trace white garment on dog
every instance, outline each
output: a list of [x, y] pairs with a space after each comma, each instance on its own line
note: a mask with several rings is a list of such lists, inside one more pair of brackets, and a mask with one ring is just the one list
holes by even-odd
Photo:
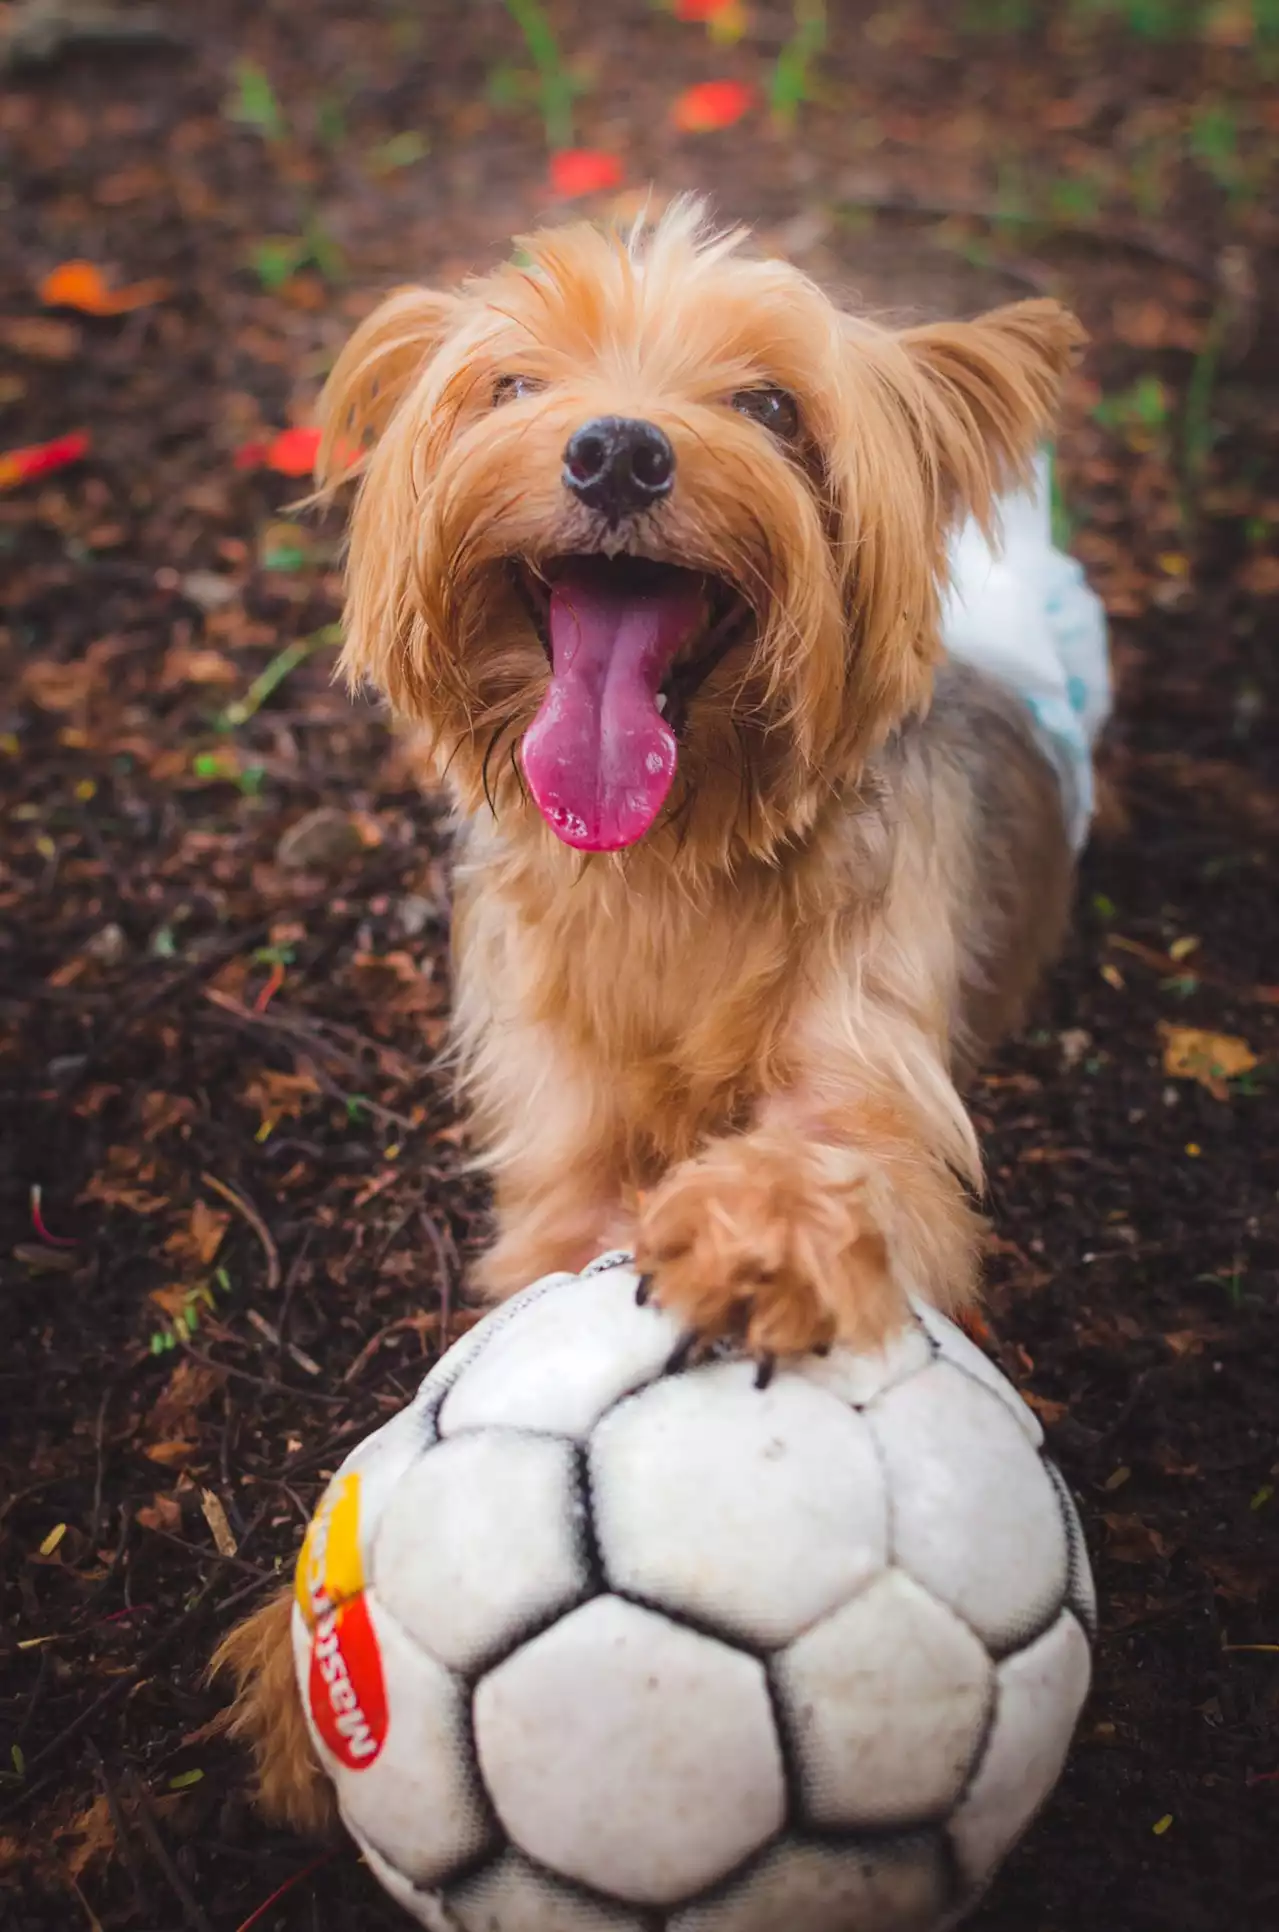
[[1087, 838], [1094, 803], [1092, 750], [1112, 703], [1105, 609], [1078, 563], [1053, 545], [1051, 529], [1051, 458], [1045, 451], [1036, 461], [1034, 491], [1007, 497], [1001, 508], [1002, 542], [994, 551], [972, 520], [959, 531], [951, 546], [951, 586], [944, 605], [943, 642], [949, 654], [1003, 681], [1026, 702], [1062, 781], [1068, 824], [1077, 851]]

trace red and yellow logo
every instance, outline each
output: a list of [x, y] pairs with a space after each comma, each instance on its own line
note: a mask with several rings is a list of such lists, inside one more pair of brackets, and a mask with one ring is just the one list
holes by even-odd
[[308, 1530], [297, 1564], [294, 1593], [313, 1639], [307, 1696], [314, 1722], [329, 1751], [347, 1768], [360, 1771], [375, 1762], [388, 1732], [385, 1684], [376, 1636], [364, 1594], [364, 1577], [359, 1541], [359, 1473], [353, 1472], [338, 1477], [330, 1486]]

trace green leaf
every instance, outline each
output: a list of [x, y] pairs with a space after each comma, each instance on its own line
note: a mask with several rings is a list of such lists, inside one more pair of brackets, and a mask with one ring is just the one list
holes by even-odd
[[230, 119], [255, 128], [268, 139], [280, 140], [287, 131], [287, 124], [275, 92], [265, 71], [250, 59], [240, 59], [234, 66], [235, 91], [225, 107]]
[[168, 1780], [168, 1788], [173, 1791], [178, 1791], [190, 1788], [202, 1781], [204, 1774], [200, 1768], [193, 1768], [175, 1775]]
[[429, 152], [429, 143], [424, 135], [414, 130], [405, 130], [369, 151], [368, 164], [375, 173], [388, 174], [415, 164]]
[[20, 1744], [15, 1742], [11, 1745], [10, 1752], [11, 1760], [15, 1773], [19, 1778], [24, 1779], [26, 1774], [25, 1756]]

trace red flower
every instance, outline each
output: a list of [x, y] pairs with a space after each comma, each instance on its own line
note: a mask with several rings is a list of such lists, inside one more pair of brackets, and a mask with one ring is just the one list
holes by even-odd
[[622, 165], [619, 156], [606, 151], [586, 149], [565, 149], [552, 155], [550, 169], [552, 189], [558, 196], [575, 198], [618, 187], [622, 179]]
[[755, 101], [754, 91], [748, 84], [731, 80], [718, 80], [695, 85], [680, 95], [672, 105], [671, 115], [676, 127], [688, 132], [701, 132], [725, 128], [739, 121]]
[[289, 477], [307, 477], [314, 471], [321, 432], [316, 428], [291, 428], [278, 433], [270, 442], [245, 444], [235, 454], [236, 468], [247, 469], [263, 466]]

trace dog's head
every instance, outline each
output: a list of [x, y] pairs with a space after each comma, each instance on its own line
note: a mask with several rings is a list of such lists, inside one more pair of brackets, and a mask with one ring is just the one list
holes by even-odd
[[996, 496], [1020, 477], [1048, 422], [1081, 332], [1053, 301], [1028, 301], [970, 322], [892, 330], [844, 315], [794, 267], [744, 255], [741, 235], [710, 235], [695, 204], [681, 204], [627, 237], [580, 223], [527, 238], [515, 259], [452, 295], [411, 288], [392, 296], [357, 331], [333, 370], [323, 402], [322, 480], [335, 481], [360, 446], [363, 473], [352, 527], [345, 669], [380, 686], [400, 714], [425, 726], [464, 812], [489, 807], [511, 828], [590, 851], [622, 850], [642, 840], [706, 860], [775, 852], [930, 693], [947, 533], [965, 513], [990, 521]]

